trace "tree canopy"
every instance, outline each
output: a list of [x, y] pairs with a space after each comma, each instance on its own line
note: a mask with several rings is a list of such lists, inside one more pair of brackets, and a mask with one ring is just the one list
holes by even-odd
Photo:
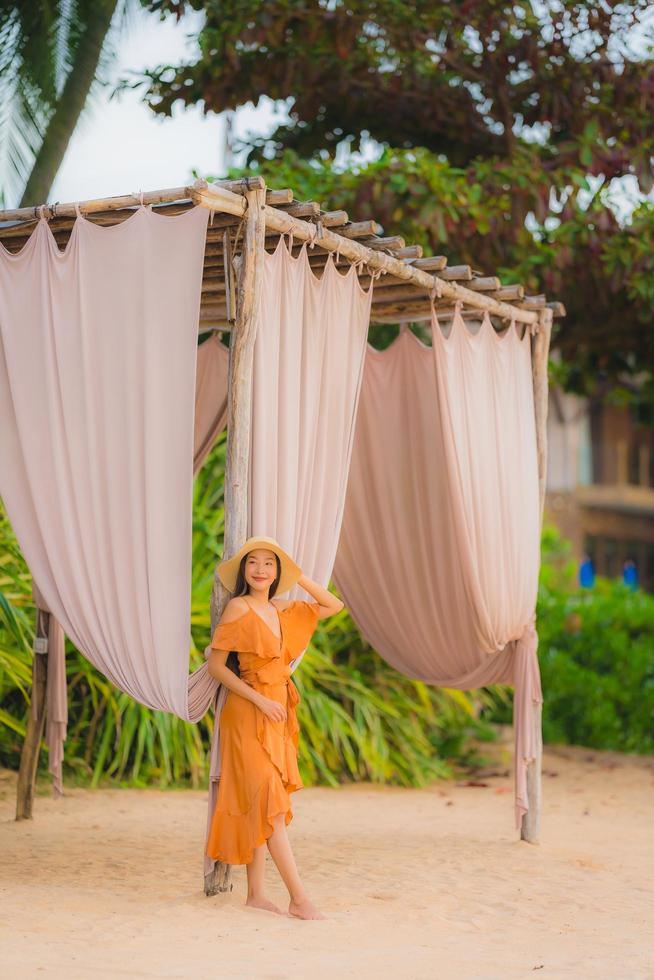
[[[519, 0], [509, 5], [490, 0], [443, 4], [413, 0], [265, 0], [141, 0], [149, 10], [181, 17], [188, 8], [206, 11], [196, 62], [183, 65], [161, 65], [143, 74], [146, 100], [156, 113], [169, 114], [177, 101], [219, 112], [267, 97], [285, 102], [289, 118], [267, 136], [248, 140], [247, 163], [267, 174], [273, 186], [287, 185], [332, 207], [345, 207], [358, 218], [375, 217], [388, 233], [399, 233], [433, 253], [445, 251], [450, 257], [563, 300], [569, 313], [552, 338], [567, 359], [567, 384], [588, 392], [633, 374], [642, 388], [642, 372], [654, 371], [654, 344], [651, 339], [651, 268], [652, 210], [644, 203], [626, 228], [617, 218], [610, 181], [628, 177], [641, 195], [652, 189], [654, 84], [653, 25], [646, 0], [622, 3]], [[359, 148], [366, 139], [380, 143], [379, 159], [338, 172], [336, 147]]]

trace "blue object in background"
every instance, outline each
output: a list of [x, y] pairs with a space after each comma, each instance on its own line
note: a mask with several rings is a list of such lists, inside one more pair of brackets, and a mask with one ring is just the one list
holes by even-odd
[[584, 588], [592, 588], [595, 583], [595, 572], [592, 559], [588, 555], [584, 555], [579, 568], [579, 585]]
[[630, 558], [624, 562], [623, 569], [623, 583], [633, 590], [638, 590], [639, 581], [638, 570], [636, 565]]

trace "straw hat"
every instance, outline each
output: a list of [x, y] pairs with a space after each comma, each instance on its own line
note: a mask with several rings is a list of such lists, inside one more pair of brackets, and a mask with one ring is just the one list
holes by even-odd
[[240, 562], [243, 556], [254, 549], [263, 548], [273, 551], [280, 558], [281, 572], [276, 594], [284, 593], [294, 585], [302, 575], [302, 570], [281, 547], [275, 539], [262, 536], [248, 538], [234, 556], [219, 563], [218, 568], [218, 574], [223, 585], [232, 593], [235, 589]]

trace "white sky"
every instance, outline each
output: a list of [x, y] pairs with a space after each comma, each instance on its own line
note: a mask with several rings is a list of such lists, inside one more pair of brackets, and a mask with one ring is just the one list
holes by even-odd
[[[66, 202], [183, 185], [192, 181], [192, 167], [216, 177], [224, 174], [224, 120], [214, 112], [204, 116], [200, 107], [184, 108], [181, 103], [174, 107], [172, 118], [156, 117], [141, 101], [140, 93], [126, 91], [109, 101], [109, 91], [119, 76], [163, 63], [177, 64], [191, 59], [196, 46], [191, 39], [197, 35], [204, 14], [188, 14], [177, 24], [172, 17], [163, 22], [139, 8], [132, 8], [129, 24], [120, 31], [113, 27], [113, 44], [117, 57], [112, 69], [111, 87], [96, 89], [82, 114], [48, 198], [50, 202]], [[276, 116], [274, 104], [268, 100], [259, 110], [247, 105], [237, 112], [234, 127], [237, 136], [251, 130], [266, 132], [273, 127]]]

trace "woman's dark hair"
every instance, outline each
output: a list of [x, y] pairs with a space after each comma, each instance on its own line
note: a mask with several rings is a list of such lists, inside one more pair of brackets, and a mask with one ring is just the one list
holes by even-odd
[[[240, 562], [234, 591], [231, 597], [236, 597], [249, 594], [249, 587], [245, 577], [245, 565], [249, 552], [242, 557]], [[274, 580], [269, 589], [269, 598], [275, 594], [278, 586], [281, 575], [281, 563], [278, 555], [275, 553], [276, 567], [276, 575]], [[229, 653], [226, 663], [227, 667], [240, 677], [237, 653], [233, 651]]]

